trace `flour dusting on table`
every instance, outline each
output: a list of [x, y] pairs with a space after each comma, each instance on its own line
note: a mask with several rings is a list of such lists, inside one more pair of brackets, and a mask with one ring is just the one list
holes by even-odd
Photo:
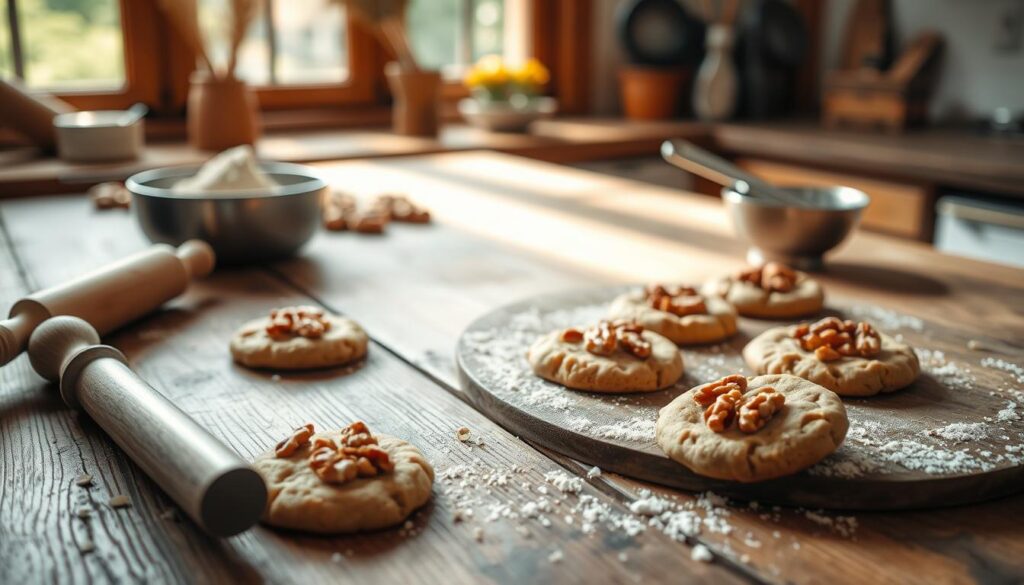
[[[654, 433], [659, 407], [691, 386], [737, 372], [750, 374], [737, 347], [728, 342], [714, 345], [682, 348], [686, 371], [678, 386], [656, 395], [604, 395], [572, 391], [533, 375], [524, 356], [535, 339], [553, 330], [590, 324], [607, 316], [607, 302], [547, 310], [529, 306], [488, 328], [477, 328], [466, 333], [462, 341], [464, 354], [472, 363], [472, 371], [489, 390], [511, 404], [535, 411], [551, 411], [550, 421], [567, 430], [594, 438], [629, 444], [647, 450], [656, 449]], [[1008, 377], [1011, 385], [990, 394], [1006, 397], [1004, 404], [979, 420], [966, 420], [951, 406], [948, 418], [922, 429], [919, 423], [902, 422], [897, 413], [881, 424], [877, 421], [879, 410], [870, 400], [846, 400], [851, 425], [846, 441], [837, 451], [807, 471], [813, 476], [850, 478], [915, 471], [935, 475], [956, 475], [988, 471], [1005, 464], [1024, 464], [1024, 431], [1018, 423], [1024, 420], [1024, 393], [1012, 385], [1024, 383], [1024, 366], [995, 357], [984, 357], [977, 372], [967, 365], [919, 342], [916, 350], [924, 375], [932, 378], [954, 398], [977, 390], [982, 369]], [[867, 320], [895, 336], [909, 335], [920, 340], [926, 328], [922, 319], [872, 305], [842, 306], [843, 312], [851, 318]], [[1009, 446], [998, 446], [998, 441], [1009, 442]]]

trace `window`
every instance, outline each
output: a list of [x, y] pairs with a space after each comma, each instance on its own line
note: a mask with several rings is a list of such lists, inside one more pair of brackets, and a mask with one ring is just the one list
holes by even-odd
[[[449, 79], [460, 77], [463, 69], [484, 55], [505, 53], [506, 39], [506, 0], [411, 0], [407, 16], [411, 44], [420, 64], [427, 68], [441, 69]], [[521, 3], [521, 0], [508, 0], [509, 5]]]
[[124, 86], [126, 81], [123, 37], [121, 29], [119, 0], [6, 0], [5, 18], [0, 29], [0, 60], [0, 75], [13, 75], [23, 79], [29, 88], [63, 91], [74, 90], [115, 90]]
[[[30, 88], [53, 92], [79, 109], [124, 108], [141, 101], [159, 114], [179, 117], [186, 105], [189, 78], [195, 59], [155, 0], [0, 0], [0, 77], [22, 77]], [[381, 44], [363, 27], [355, 25], [338, 0], [264, 0], [242, 46], [237, 70], [240, 76], [254, 86], [262, 109], [329, 108], [382, 105], [388, 102], [382, 67], [387, 58]], [[559, 70], [583, 76], [583, 69], [562, 62], [570, 44], [570, 53], [586, 50], [586, 30], [578, 24], [587, 20], [590, 0], [409, 0], [408, 23], [411, 43], [423, 67], [442, 69], [449, 81], [443, 93], [449, 99], [466, 95], [458, 81], [465, 67], [484, 55], [498, 53], [515, 62], [528, 55], [538, 56], [552, 68], [556, 94], [578, 85]], [[231, 0], [198, 0], [201, 22], [211, 56], [223, 68], [228, 50], [226, 13]], [[557, 39], [572, 38], [568, 44]]]
[[[349, 78], [349, 59], [348, 28], [344, 10], [339, 3], [328, 0], [263, 0], [260, 13], [251, 25], [241, 47], [237, 72], [239, 77], [256, 86], [272, 86], [340, 84]], [[214, 64], [224, 64], [228, 58], [228, 39], [230, 34], [229, 0], [201, 0], [200, 20]]]

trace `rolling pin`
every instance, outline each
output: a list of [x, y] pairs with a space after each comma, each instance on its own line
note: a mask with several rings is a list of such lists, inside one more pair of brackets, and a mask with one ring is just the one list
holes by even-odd
[[78, 317], [61, 316], [49, 319], [35, 330], [29, 341], [29, 359], [34, 370], [46, 379], [59, 382], [61, 397], [68, 406], [85, 412], [199, 525], [214, 536], [225, 537], [240, 533], [258, 522], [266, 504], [267, 492], [263, 478], [234, 452], [206, 431], [131, 370], [124, 355], [113, 347], [99, 344], [99, 335], [93, 327]]
[[46, 319], [59, 315], [73, 315], [85, 320], [101, 333], [105, 334], [154, 310], [164, 303], [185, 291], [191, 279], [205, 276], [213, 270], [215, 258], [212, 248], [201, 240], [189, 240], [176, 249], [165, 244], [157, 244], [143, 251], [58, 286], [36, 292], [14, 304], [7, 319], [0, 322], [0, 366], [14, 359], [23, 351], [33, 330]]

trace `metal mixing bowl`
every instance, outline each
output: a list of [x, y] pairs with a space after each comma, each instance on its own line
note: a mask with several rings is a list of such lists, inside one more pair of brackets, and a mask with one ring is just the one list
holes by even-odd
[[285, 258], [295, 254], [316, 232], [321, 221], [320, 200], [328, 185], [308, 167], [285, 163], [261, 163], [260, 167], [279, 186], [270, 191], [250, 190], [220, 193], [216, 196], [180, 194], [170, 190], [175, 183], [196, 173], [198, 167], [175, 167], [156, 169], [137, 173], [126, 180], [126, 187], [134, 195], [132, 204], [141, 229], [151, 241], [176, 245], [195, 238], [208, 242], [216, 252], [218, 265], [244, 264]]
[[779, 261], [804, 270], [816, 270], [822, 267], [824, 254], [839, 245], [855, 227], [870, 199], [864, 192], [853, 188], [840, 186], [821, 188], [785, 188], [804, 199], [808, 206], [796, 207], [742, 194], [728, 188], [723, 189], [722, 196], [729, 211], [738, 236], [750, 244], [746, 259], [753, 265], [760, 265], [767, 261]]

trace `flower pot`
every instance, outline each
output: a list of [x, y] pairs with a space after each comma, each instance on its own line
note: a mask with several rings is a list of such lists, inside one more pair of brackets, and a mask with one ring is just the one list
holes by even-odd
[[438, 134], [441, 78], [439, 71], [419, 70], [406, 70], [401, 68], [397, 62], [387, 63], [385, 70], [387, 81], [393, 97], [392, 113], [393, 129], [398, 134], [414, 136], [434, 137]]
[[192, 76], [187, 108], [187, 131], [190, 144], [200, 150], [220, 151], [235, 146], [246, 144], [254, 144], [260, 133], [258, 105], [255, 95], [251, 92], [244, 82], [234, 79], [216, 79], [204, 73], [197, 72]]
[[620, 89], [624, 111], [627, 118], [639, 120], [655, 120], [672, 118], [680, 113], [681, 99], [689, 78], [689, 71], [684, 68], [665, 68], [657, 67], [625, 66], [619, 70]]

